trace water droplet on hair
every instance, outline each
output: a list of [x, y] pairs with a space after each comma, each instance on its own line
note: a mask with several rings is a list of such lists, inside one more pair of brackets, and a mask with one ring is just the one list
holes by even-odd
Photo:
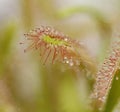
[[65, 56], [64, 59], [65, 60], [68, 58]]
[[63, 39], [66, 41], [68, 41], [68, 38]]
[[66, 60], [67, 65], [69, 62], [69, 60]]

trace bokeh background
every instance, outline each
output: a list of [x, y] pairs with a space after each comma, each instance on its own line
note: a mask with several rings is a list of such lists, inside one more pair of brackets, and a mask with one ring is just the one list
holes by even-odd
[[[104, 58], [107, 54], [106, 51], [110, 46], [112, 40], [114, 40], [115, 34], [119, 26], [120, 14], [120, 0], [0, 0], [0, 112], [91, 112], [93, 111], [89, 105], [89, 96], [92, 90], [94, 79], [95, 74], [91, 74], [92, 69], [86, 72], [81, 71], [79, 70], [75, 71], [70, 67], [66, 65], [57, 63], [49, 66], [43, 66], [40, 61], [38, 51], [31, 50], [30, 52], [24, 53], [25, 45], [20, 45], [19, 43], [24, 41], [24, 33], [28, 32], [31, 29], [38, 27], [42, 25], [52, 26], [70, 36], [70, 37], [82, 42], [86, 46], [89, 51], [90, 56], [92, 56], [97, 64], [98, 65], [102, 62]], [[120, 112], [120, 104], [117, 104], [118, 105], [113, 107], [114, 112]]]

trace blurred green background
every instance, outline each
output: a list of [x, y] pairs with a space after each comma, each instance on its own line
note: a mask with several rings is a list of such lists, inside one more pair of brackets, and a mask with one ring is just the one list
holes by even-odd
[[[0, 0], [0, 112], [92, 112], [96, 110], [92, 110], [89, 104], [89, 97], [93, 87], [94, 77], [95, 73], [92, 73], [92, 67], [88, 72], [84, 72], [78, 68], [76, 71], [66, 65], [57, 63], [53, 65], [47, 66], [43, 66], [40, 61], [39, 55], [36, 51], [32, 51], [25, 53], [23, 52], [26, 47], [25, 45], [20, 45], [19, 43], [24, 41], [24, 33], [28, 32], [31, 29], [38, 27], [42, 25], [52, 26], [66, 34], [68, 34], [70, 37], [82, 42], [88, 49], [90, 54], [98, 65], [103, 62], [104, 57], [107, 55], [106, 51], [110, 46], [111, 41], [114, 40], [115, 34], [113, 37], [112, 35], [115, 29], [119, 28], [120, 12], [120, 0]], [[109, 99], [107, 108], [106, 112], [120, 112], [119, 94], [117, 94], [115, 102], [113, 104], [109, 104], [113, 100]], [[119, 87], [119, 80], [115, 86], [115, 88]], [[112, 89], [117, 93], [119, 93], [119, 89]]]

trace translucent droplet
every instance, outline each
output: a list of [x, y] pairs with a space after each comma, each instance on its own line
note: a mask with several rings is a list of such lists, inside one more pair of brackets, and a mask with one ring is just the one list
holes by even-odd
[[116, 77], [116, 80], [119, 80], [119, 77]]
[[64, 59], [65, 60], [68, 58], [65, 56]]
[[69, 62], [69, 60], [66, 60], [67, 65]]
[[63, 39], [66, 41], [68, 41], [68, 38]]

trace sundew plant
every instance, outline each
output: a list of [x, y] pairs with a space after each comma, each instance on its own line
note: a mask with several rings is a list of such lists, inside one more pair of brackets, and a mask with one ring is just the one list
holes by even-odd
[[[41, 57], [45, 57], [43, 64], [47, 64], [47, 60], [50, 58], [52, 58], [52, 60], [51, 64], [55, 63], [54, 62], [54, 61], [58, 61], [64, 64], [67, 64], [72, 67], [73, 66], [77, 66], [78, 70], [80, 66], [84, 67], [80, 69], [80, 70], [89, 68], [90, 65], [91, 69], [93, 67], [91, 63], [93, 63], [92, 59], [88, 59], [90, 58], [90, 56], [84, 57], [86, 55], [88, 55], [85, 50], [87, 50], [84, 48], [83, 50], [83, 45], [81, 45], [79, 41], [75, 40], [73, 40], [69, 37], [65, 35], [50, 27], [46, 26], [42, 26], [39, 28], [35, 28], [37, 29], [32, 30], [28, 33], [24, 34], [27, 39], [32, 41], [30, 46], [24, 50], [25, 52], [31, 49], [40, 51], [39, 52]], [[93, 90], [91, 97], [91, 102], [95, 104], [95, 110], [96, 108], [98, 112], [99, 111], [103, 110], [103, 106], [105, 105], [108, 94], [111, 88], [112, 82], [115, 76], [116, 72], [119, 72], [120, 64], [119, 65], [120, 57], [120, 39], [118, 35], [118, 39], [116, 42], [112, 43], [112, 46], [110, 52], [108, 56], [103, 62], [103, 63], [99, 69], [98, 70], [96, 74], [95, 82]], [[115, 79], [118, 80], [118, 77]]]
[[76, 0], [72, 1], [68, 0], [20, 0], [1, 0], [0, 3], [0, 69], [0, 112], [120, 112], [120, 21], [120, 0]]
[[85, 49], [83, 45], [78, 41], [72, 39], [60, 32], [56, 30], [55, 29], [48, 26], [42, 26], [39, 28], [35, 28], [37, 29], [32, 30], [28, 33], [24, 34], [26, 38], [26, 39], [31, 41], [31, 45], [23, 51], [25, 51], [25, 52], [31, 49], [38, 50], [40, 53], [41, 58], [43, 57], [45, 58], [43, 64], [45, 64], [46, 63], [48, 59], [52, 58], [52, 60], [51, 64], [53, 64], [55, 61], [56, 60], [62, 63], [62, 62], [67, 64], [71, 66], [81, 66], [81, 64], [84, 68], [88, 66], [92, 66], [92, 60], [89, 59], [89, 56], [84, 56], [87, 55], [87, 54], [84, 49]]

